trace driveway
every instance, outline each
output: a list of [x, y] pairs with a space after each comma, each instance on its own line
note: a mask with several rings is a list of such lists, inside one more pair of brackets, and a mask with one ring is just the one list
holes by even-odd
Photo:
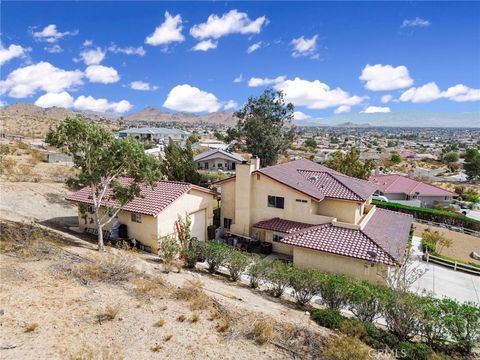
[[480, 304], [480, 277], [459, 271], [455, 271], [449, 268], [434, 264], [425, 262], [421, 258], [422, 253], [420, 248], [421, 238], [415, 235], [412, 240], [413, 245], [412, 254], [414, 260], [412, 266], [417, 266], [426, 271], [424, 275], [413, 284], [411, 290], [419, 293], [425, 291], [438, 298], [447, 297], [454, 298], [461, 302], [470, 301]]

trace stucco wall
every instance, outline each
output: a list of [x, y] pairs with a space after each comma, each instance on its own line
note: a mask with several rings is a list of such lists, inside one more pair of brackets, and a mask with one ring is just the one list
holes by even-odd
[[360, 219], [362, 215], [362, 211], [361, 204], [351, 201], [346, 201], [330, 199], [325, 199], [317, 203], [317, 209], [318, 213], [327, 216], [335, 217], [338, 221], [342, 222], [351, 223], [357, 224]]
[[385, 280], [383, 276], [386, 271], [386, 267], [380, 264], [376, 264], [372, 267], [369, 262], [346, 257], [298, 247], [293, 247], [293, 261], [296, 266], [303, 269], [310, 268], [316, 269], [328, 273], [337, 273], [351, 276], [358, 279], [367, 280], [373, 283], [385, 284]]
[[222, 184], [221, 185], [221, 221], [220, 226], [223, 227], [224, 222], [224, 218], [228, 218], [234, 220], [235, 218], [235, 180], [231, 180], [233, 181], [228, 181]]

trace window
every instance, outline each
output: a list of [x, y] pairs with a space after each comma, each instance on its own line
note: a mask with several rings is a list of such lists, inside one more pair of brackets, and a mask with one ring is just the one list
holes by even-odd
[[206, 162], [204, 164], [204, 169], [208, 170], [209, 168], [209, 164], [210, 163]]
[[224, 218], [224, 227], [225, 229], [229, 229], [231, 228], [232, 220], [233, 219], [228, 218]]
[[218, 163], [217, 167], [218, 165], [218, 168], [221, 168], [219, 169], [223, 168], [223, 164], [222, 163]]
[[131, 221], [134, 222], [138, 223], [142, 223], [142, 215], [140, 214], [135, 213], [131, 213]]
[[87, 208], [87, 212], [92, 214], [96, 211], [94, 211], [94, 207], [91, 205], [90, 204]]
[[268, 198], [268, 207], [271, 207], [283, 209], [284, 207], [284, 198], [282, 197], [273, 196], [269, 195]]
[[284, 237], [283, 235], [275, 233], [273, 233], [273, 242], [280, 242]]
[[308, 201], [303, 199], [296, 199], [296, 202], [305, 203], [309, 202]]

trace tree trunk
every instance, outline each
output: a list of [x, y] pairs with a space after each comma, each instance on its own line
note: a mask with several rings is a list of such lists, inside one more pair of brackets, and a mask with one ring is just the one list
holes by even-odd
[[103, 234], [103, 227], [98, 224], [97, 228], [98, 230], [98, 250], [101, 251], [105, 251], [104, 247]]

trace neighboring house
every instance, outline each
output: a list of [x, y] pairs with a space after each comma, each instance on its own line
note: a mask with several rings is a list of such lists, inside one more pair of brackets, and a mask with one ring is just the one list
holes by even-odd
[[[156, 252], [158, 247], [158, 240], [164, 237], [175, 233], [175, 224], [179, 215], [183, 217], [187, 215], [191, 218], [191, 236], [203, 241], [207, 239], [207, 227], [213, 224], [213, 202], [215, 194], [210, 190], [188, 183], [169, 181], [161, 181], [152, 186], [141, 185], [141, 195], [130, 202], [119, 212], [117, 219], [112, 221], [105, 229], [109, 229], [116, 221], [127, 226], [128, 237], [150, 247], [152, 252]], [[79, 225], [81, 229], [95, 228], [95, 224], [91, 220], [93, 216], [91, 192], [90, 188], [86, 187], [70, 195], [66, 199], [73, 202], [86, 205], [88, 211], [82, 215], [79, 205]], [[118, 206], [116, 202], [106, 200], [104, 204], [110, 207]]]
[[412, 216], [377, 208], [369, 202], [377, 187], [373, 183], [346, 176], [316, 163], [303, 159], [259, 169], [259, 158], [252, 158], [250, 163], [237, 164], [236, 176], [217, 182], [221, 189], [222, 202], [221, 221], [224, 231], [272, 243], [273, 251], [293, 257], [294, 264], [302, 268], [315, 268], [325, 272], [340, 273], [381, 283], [385, 280], [384, 276], [390, 266], [403, 263], [412, 221]]
[[441, 203], [450, 203], [453, 197], [458, 195], [455, 193], [427, 183], [422, 182], [406, 176], [395, 174], [391, 174], [387, 175], [374, 175], [369, 179], [378, 186], [378, 194], [386, 196], [391, 201], [401, 201], [399, 202], [408, 201], [419, 202], [422, 207], [432, 207], [436, 204]]
[[237, 165], [245, 161], [245, 159], [239, 155], [228, 151], [223, 149], [213, 149], [196, 155], [194, 158], [195, 163], [198, 170], [215, 171], [221, 170], [226, 171], [235, 171]]
[[124, 138], [129, 136], [137, 139], [144, 142], [152, 142], [162, 144], [167, 144], [171, 138], [173, 141], [183, 143], [191, 135], [188, 132], [181, 130], [173, 128], [151, 127], [144, 127], [140, 128], [131, 128], [119, 131], [116, 135], [120, 138]]

